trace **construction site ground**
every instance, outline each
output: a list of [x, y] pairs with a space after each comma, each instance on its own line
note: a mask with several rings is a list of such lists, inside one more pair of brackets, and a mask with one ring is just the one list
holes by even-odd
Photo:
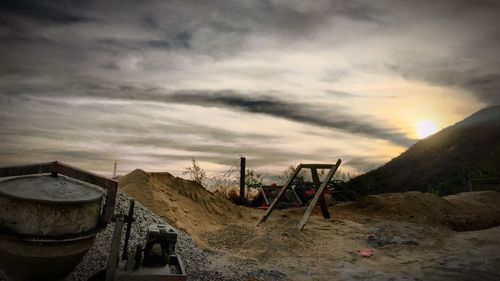
[[[313, 213], [304, 229], [299, 232], [297, 225], [304, 212], [303, 208], [275, 210], [267, 221], [257, 226], [257, 221], [264, 211], [250, 208], [236, 206], [228, 201], [215, 196], [195, 183], [174, 177], [167, 173], [149, 173], [138, 170], [120, 179], [120, 189], [128, 193], [146, 207], [174, 226], [189, 234], [208, 257], [209, 267], [219, 270], [225, 269], [239, 271], [244, 280], [500, 280], [500, 196], [498, 192], [490, 191], [466, 193], [442, 198], [432, 194], [416, 192], [386, 194], [365, 197], [355, 202], [329, 206], [332, 219], [323, 219], [318, 207]], [[374, 253], [369, 257], [361, 257], [358, 253], [359, 248], [367, 248]]]

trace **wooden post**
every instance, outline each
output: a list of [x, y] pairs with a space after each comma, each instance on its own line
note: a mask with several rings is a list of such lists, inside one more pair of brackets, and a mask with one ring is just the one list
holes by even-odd
[[241, 157], [240, 160], [240, 202], [243, 204], [245, 197], [245, 185], [246, 159], [245, 157]]
[[338, 159], [337, 163], [333, 166], [331, 168], [329, 172], [318, 189], [315, 195], [307, 209], [304, 215], [299, 223], [298, 228], [300, 230], [302, 230], [307, 222], [315, 206], [327, 185], [337, 170], [341, 163], [341, 159]]
[[258, 225], [263, 222], [265, 222], [273, 210], [277, 203], [284, 194], [287, 189], [290, 188], [294, 180], [302, 169], [302, 164], [299, 164], [295, 169], [292, 175], [281, 189], [277, 195], [276, 197], [268, 208], [265, 213], [259, 220]]
[[119, 254], [122, 235], [124, 222], [124, 215], [117, 215], [114, 229], [111, 244], [110, 254], [108, 258], [107, 264], [106, 271], [105, 281], [115, 281], [115, 275], [116, 271], [119, 261]]
[[[327, 219], [329, 219], [331, 218], [329, 213], [327, 204], [324, 198], [324, 194], [322, 193], [319, 198], [320, 205], [323, 217]], [[311, 168], [311, 173], [314, 185], [315, 185], [317, 191], [317, 193], [319, 189], [321, 185], [317, 170], [316, 168]]]

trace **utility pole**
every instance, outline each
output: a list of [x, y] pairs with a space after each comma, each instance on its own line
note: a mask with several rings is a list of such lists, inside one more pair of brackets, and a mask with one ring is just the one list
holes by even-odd
[[243, 204], [245, 197], [245, 179], [246, 163], [246, 159], [245, 157], [241, 157], [240, 160], [240, 200], [241, 204]]

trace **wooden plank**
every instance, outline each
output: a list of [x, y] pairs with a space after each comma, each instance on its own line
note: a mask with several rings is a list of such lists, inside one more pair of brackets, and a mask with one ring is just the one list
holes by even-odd
[[336, 165], [334, 164], [302, 164], [302, 168], [307, 169], [315, 168], [316, 169], [330, 169], [334, 167]]
[[271, 204], [270, 203], [266, 195], [262, 186], [258, 188], [261, 190], [260, 191], [263, 196], [265, 204], [267, 205]]
[[293, 175], [290, 177], [286, 183], [279, 192], [275, 199], [273, 201], [270, 206], [266, 211], [265, 213], [260, 219], [257, 225], [258, 225], [263, 222], [265, 222], [273, 210], [279, 200], [284, 194], [286, 190], [286, 189], [290, 188], [293, 181], [297, 176], [301, 170], [302, 168], [302, 164], [299, 164], [294, 171]]
[[303, 204], [302, 201], [297, 194], [293, 188], [291, 190], [294, 197], [298, 204], [302, 205]]
[[299, 223], [298, 228], [300, 230], [302, 230], [307, 222], [310, 216], [324, 189], [332, 178], [335, 173], [340, 165], [341, 161], [339, 158], [335, 166], [331, 168], [329, 172], [325, 178], [323, 182], [317, 191], [314, 198], [313, 199], [307, 209], [304, 215]]
[[110, 253], [107, 264], [105, 281], [111, 281], [115, 280], [115, 275], [119, 260], [120, 247], [124, 222], [124, 215], [117, 215], [113, 235], [111, 243]]
[[55, 171], [55, 167], [54, 162], [49, 162], [45, 163], [39, 163], [27, 165], [20, 166], [6, 167], [0, 167], [0, 177], [8, 177], [28, 175], [38, 174], [42, 174], [51, 173]]
[[[319, 198], [320, 205], [323, 217], [327, 219], [329, 219], [331, 218], [328, 210], [328, 207], [324, 198], [323, 194], [321, 194]], [[314, 184], [316, 188], [318, 191], [321, 184], [316, 168], [311, 168], [311, 173]]]

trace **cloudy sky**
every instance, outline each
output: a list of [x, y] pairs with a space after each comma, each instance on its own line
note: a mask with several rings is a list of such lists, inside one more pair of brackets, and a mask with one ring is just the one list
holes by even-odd
[[1, 1], [0, 10], [0, 165], [7, 165], [58, 160], [109, 175], [116, 159], [120, 174], [139, 168], [153, 171], [170, 171], [178, 176], [194, 156], [211, 174], [221, 170], [245, 155], [251, 168], [270, 174], [283, 170], [289, 163], [310, 162], [334, 162], [341, 157], [346, 170], [365, 171], [378, 166], [398, 155], [417, 140], [416, 124], [425, 119], [441, 128], [451, 125], [483, 107], [500, 103], [500, 1], [407, 1], [267, 0], [171, 1]]

